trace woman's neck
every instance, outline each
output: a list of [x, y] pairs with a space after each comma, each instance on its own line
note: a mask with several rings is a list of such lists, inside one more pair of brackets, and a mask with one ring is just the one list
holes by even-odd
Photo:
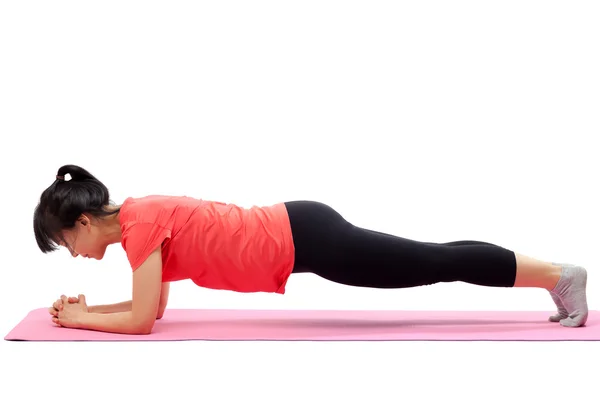
[[[121, 228], [120, 224], [119, 213], [115, 213], [103, 218], [101, 228], [102, 232], [102, 236], [105, 237], [108, 243], [106, 244], [113, 244], [121, 242]], [[113, 211], [121, 206], [108, 206], [106, 210]]]

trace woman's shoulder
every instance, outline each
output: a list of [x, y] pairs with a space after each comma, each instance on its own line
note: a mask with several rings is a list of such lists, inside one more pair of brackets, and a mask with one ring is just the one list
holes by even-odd
[[148, 195], [140, 197], [127, 197], [120, 206], [120, 217], [122, 223], [141, 222], [158, 222], [159, 219], [171, 214], [176, 209], [186, 205], [195, 203], [198, 204], [202, 200], [191, 198], [186, 196], [154, 195]]
[[148, 195], [140, 197], [128, 197], [123, 201], [122, 207], [125, 208], [135, 206], [158, 206], [163, 207], [167, 206], [174, 204], [183, 204], [191, 202], [201, 202], [202, 200], [186, 196], [168, 195], [159, 195], [155, 194], [153, 195]]

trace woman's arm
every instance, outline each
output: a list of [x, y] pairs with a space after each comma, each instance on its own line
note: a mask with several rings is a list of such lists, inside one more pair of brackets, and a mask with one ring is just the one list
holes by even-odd
[[152, 330], [158, 314], [161, 295], [162, 281], [162, 269], [161, 250], [159, 246], [133, 274], [133, 297], [131, 305], [131, 311], [124, 311], [107, 314], [93, 313], [82, 313], [78, 322], [79, 328], [116, 333], [131, 334], [149, 334]]
[[118, 312], [131, 311], [132, 300], [122, 302], [113, 304], [102, 305], [88, 306], [88, 313], [96, 313], [105, 314], [114, 313]]
[[[132, 311], [132, 300], [122, 302], [113, 304], [102, 305], [88, 306], [88, 312], [93, 313], [107, 314], [121, 312]], [[156, 319], [161, 319], [164, 314], [168, 301], [170, 286], [169, 282], [162, 283], [161, 292], [159, 306], [157, 315]]]
[[168, 282], [164, 282], [163, 284], [162, 282], [161, 292], [158, 311], [156, 319], [160, 319], [162, 318], [164, 313], [167, 306], [169, 295], [170, 287], [170, 283]]

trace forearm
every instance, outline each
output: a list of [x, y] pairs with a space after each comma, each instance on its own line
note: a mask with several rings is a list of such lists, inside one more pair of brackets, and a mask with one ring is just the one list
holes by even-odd
[[126, 311], [124, 312], [102, 313], [82, 313], [77, 324], [80, 329], [94, 330], [113, 333], [128, 334], [149, 334], [153, 328], [154, 320], [150, 321], [142, 321], [136, 319], [131, 311]]
[[[106, 314], [123, 312], [127, 312], [132, 310], [132, 301], [130, 300], [124, 302], [106, 305], [102, 305], [88, 306], [88, 312], [93, 313]], [[161, 319], [165, 311], [166, 305], [161, 304], [158, 311], [156, 318]]]
[[88, 312], [93, 313], [105, 314], [112, 313], [126, 312], [132, 310], [132, 300], [122, 302], [113, 304], [103, 305], [88, 306]]

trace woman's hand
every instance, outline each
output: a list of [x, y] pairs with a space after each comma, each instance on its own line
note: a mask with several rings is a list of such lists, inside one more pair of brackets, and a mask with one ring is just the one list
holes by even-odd
[[[65, 295], [61, 295], [61, 297], [53, 303], [52, 307], [48, 308], [49, 313], [54, 316], [58, 316], [58, 312], [63, 310], [63, 304], [72, 303], [78, 303], [79, 301], [79, 297], [68, 297], [68, 299]], [[87, 304], [86, 307], [86, 312], [88, 312], [87, 308]], [[79, 295], [82, 296], [84, 295]]]
[[81, 315], [88, 312], [85, 297], [84, 295], [79, 295], [78, 298], [66, 298], [66, 296], [62, 296], [59, 304], [54, 303], [59, 307], [56, 311], [56, 315], [53, 314], [52, 321], [58, 326], [70, 328], [78, 328], [79, 326]]

